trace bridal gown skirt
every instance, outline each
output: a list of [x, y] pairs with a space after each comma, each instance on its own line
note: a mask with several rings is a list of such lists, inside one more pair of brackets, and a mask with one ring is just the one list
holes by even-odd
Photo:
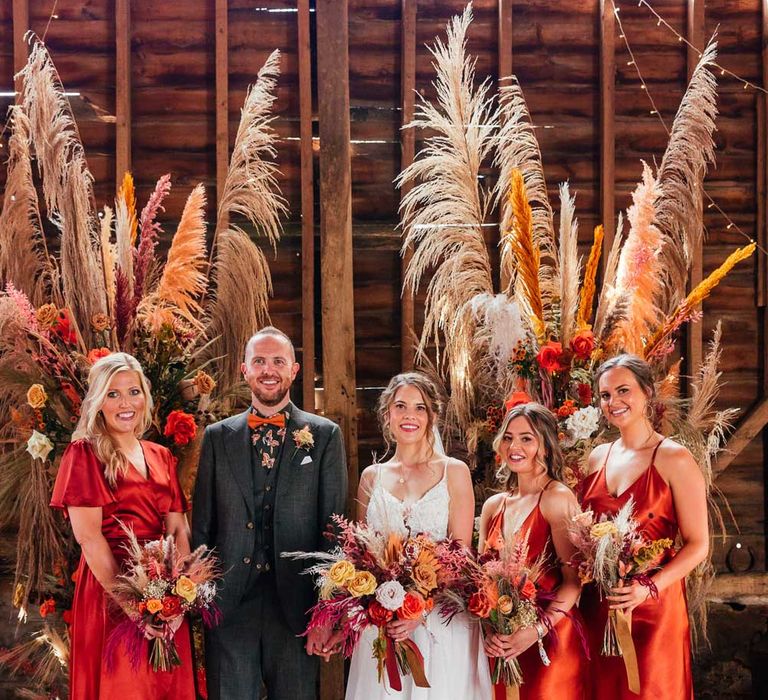
[[430, 688], [415, 687], [411, 674], [402, 677], [402, 692], [395, 691], [390, 688], [386, 678], [386, 670], [381, 683], [378, 682], [376, 662], [372, 655], [373, 643], [377, 635], [377, 627], [371, 626], [366, 628], [353, 654], [345, 700], [446, 700], [454, 698], [464, 700], [490, 700], [492, 695], [488, 661], [483, 649], [478, 624], [471, 622], [465, 614], [458, 614], [448, 625], [444, 624], [437, 611], [433, 611], [427, 618], [426, 624], [418, 627], [412, 634], [412, 638], [423, 655], [425, 672]]

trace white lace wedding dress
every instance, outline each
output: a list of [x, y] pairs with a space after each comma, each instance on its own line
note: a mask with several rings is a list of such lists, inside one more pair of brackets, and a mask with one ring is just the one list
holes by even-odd
[[[385, 672], [381, 684], [378, 680], [376, 662], [372, 656], [373, 643], [378, 631], [373, 625], [366, 628], [353, 654], [346, 691], [346, 700], [391, 700], [395, 698], [410, 700], [487, 700], [492, 697], [488, 661], [482, 646], [478, 626], [461, 613], [446, 625], [435, 609], [427, 616], [426, 623], [413, 630], [412, 638], [423, 655], [425, 674], [431, 688], [416, 687], [410, 674], [402, 676], [402, 692], [393, 691], [388, 685]], [[405, 505], [382, 486], [378, 475], [370, 496], [366, 518], [369, 525], [380, 532], [425, 533], [437, 540], [447, 537], [450, 498], [445, 470], [442, 479], [413, 504]]]

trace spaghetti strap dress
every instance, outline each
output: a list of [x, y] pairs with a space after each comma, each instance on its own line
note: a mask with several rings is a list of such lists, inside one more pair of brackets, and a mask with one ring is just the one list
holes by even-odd
[[[650, 598], [632, 610], [631, 629], [637, 656], [640, 681], [640, 695], [632, 694], [627, 685], [625, 666], [621, 657], [607, 657], [600, 654], [608, 610], [608, 603], [601, 599], [594, 585], [585, 586], [580, 605], [590, 644], [593, 697], [621, 700], [686, 700], [693, 699], [690, 632], [684, 579], [661, 591], [657, 600]], [[679, 529], [671, 489], [655, 468], [655, 457], [663, 439], [654, 449], [649, 465], [639, 477], [620, 495], [610, 494], [606, 480], [606, 466], [613, 444], [609, 449], [601, 468], [586, 477], [580, 486], [581, 504], [584, 510], [592, 509], [596, 517], [602, 514], [613, 516], [625, 505], [630, 497], [634, 499], [634, 516], [643, 534], [651, 540], [669, 538], [675, 541]]]

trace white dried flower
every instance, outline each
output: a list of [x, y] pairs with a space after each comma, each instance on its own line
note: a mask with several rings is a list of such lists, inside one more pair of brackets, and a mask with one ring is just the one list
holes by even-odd
[[593, 406], [588, 406], [580, 409], [567, 418], [566, 423], [566, 427], [575, 441], [584, 440], [589, 438], [599, 429], [600, 410]]

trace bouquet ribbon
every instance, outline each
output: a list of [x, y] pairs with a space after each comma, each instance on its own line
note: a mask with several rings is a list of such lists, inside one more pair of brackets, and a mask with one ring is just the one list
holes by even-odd
[[[425, 674], [423, 656], [414, 641], [407, 639], [397, 644], [405, 657], [416, 687], [428, 688], [430, 687]], [[385, 663], [389, 684], [392, 689], [398, 691], [403, 690], [398, 666], [396, 643], [387, 635], [386, 640], [386, 650]]]
[[628, 686], [629, 690], [635, 694], [640, 694], [640, 686], [639, 671], [636, 651], [632, 637], [631, 630], [631, 612], [626, 613], [622, 610], [610, 611], [614, 618], [616, 633], [619, 642], [626, 671]]
[[519, 700], [519, 686], [515, 685], [506, 686], [502, 681], [498, 683], [494, 684], [492, 691], [492, 700]]

